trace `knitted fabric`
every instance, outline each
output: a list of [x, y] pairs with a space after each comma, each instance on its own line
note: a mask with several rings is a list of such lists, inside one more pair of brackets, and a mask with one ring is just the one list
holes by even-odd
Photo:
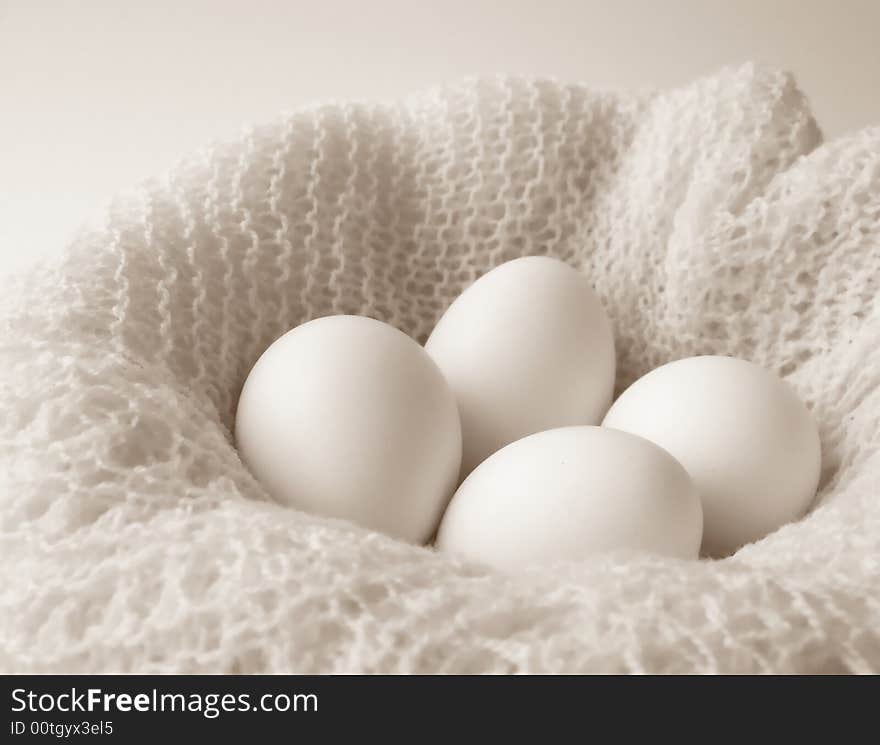
[[[85, 229], [60, 257], [7, 284], [0, 299], [0, 666], [2, 672], [880, 672], [880, 128], [825, 143], [791, 77], [746, 65], [668, 92], [624, 94], [525, 78], [472, 81], [387, 105], [331, 104], [304, 109], [184, 160], [168, 175], [112, 202], [100, 226]], [[823, 445], [822, 485], [811, 514], [722, 561], [682, 561], [642, 555], [610, 555], [507, 575], [359, 528], [275, 505], [237, 457], [231, 434], [238, 392], [251, 365], [274, 338], [302, 321], [333, 313], [361, 313], [387, 321], [423, 342], [451, 300], [480, 274], [506, 260], [531, 253], [558, 256], [589, 276], [613, 320], [618, 356], [617, 392], [655, 365], [703, 352], [736, 355], [763, 365], [786, 379], [815, 413]]]

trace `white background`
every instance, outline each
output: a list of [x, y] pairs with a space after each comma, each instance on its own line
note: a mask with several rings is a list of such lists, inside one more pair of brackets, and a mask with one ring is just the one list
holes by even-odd
[[32, 257], [61, 247], [73, 229], [109, 195], [167, 167], [180, 155], [210, 140], [235, 136], [245, 122], [263, 120], [310, 100], [348, 97], [385, 99], [471, 74], [504, 72], [545, 75], [607, 87], [650, 87], [676, 85], [725, 65], [749, 60], [794, 71], [828, 138], [880, 120], [880, 0], [541, 0], [420, 2], [416, 0], [293, 0], [0, 0], [0, 272], [25, 265]]

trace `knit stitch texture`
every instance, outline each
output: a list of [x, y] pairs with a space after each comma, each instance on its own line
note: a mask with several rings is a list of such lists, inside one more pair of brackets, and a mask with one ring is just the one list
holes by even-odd
[[[880, 129], [868, 129], [826, 144], [791, 76], [745, 65], [668, 92], [628, 94], [522, 78], [471, 81], [386, 105], [332, 104], [306, 108], [182, 161], [170, 174], [112, 202], [100, 226], [85, 229], [63, 254], [4, 287], [0, 305], [0, 669], [4, 672], [657, 672], [880, 672]], [[618, 353], [617, 392], [658, 364], [697, 353], [731, 354], [757, 362], [785, 378], [814, 411], [824, 450], [820, 491], [811, 514], [722, 561], [683, 561], [640, 555], [612, 555], [508, 576], [359, 528], [275, 505], [238, 459], [231, 435], [238, 392], [251, 365], [274, 338], [303, 321], [332, 313], [361, 313], [387, 321], [423, 342], [451, 300], [480, 274], [506, 260], [531, 253], [558, 256], [589, 276], [612, 318]]]

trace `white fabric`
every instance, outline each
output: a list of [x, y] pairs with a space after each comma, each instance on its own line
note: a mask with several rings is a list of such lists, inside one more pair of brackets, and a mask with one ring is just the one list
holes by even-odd
[[[303, 110], [183, 162], [163, 182], [152, 183], [109, 207], [104, 226], [83, 232], [61, 259], [4, 288], [0, 335], [0, 541], [0, 668], [4, 672], [880, 672], [880, 303], [880, 129], [862, 131], [824, 145], [804, 99], [789, 76], [745, 66], [666, 93], [630, 95], [520, 78], [475, 81], [417, 96], [398, 105], [326, 105]], [[331, 313], [363, 313], [382, 318], [423, 340], [450, 300], [485, 270], [512, 257], [545, 252], [565, 259], [590, 276], [613, 318], [619, 357], [618, 391], [660, 362], [698, 353], [733, 353], [784, 375], [813, 410], [820, 426], [825, 461], [818, 505], [811, 515], [722, 561], [688, 562], [643, 556], [611, 556], [510, 577], [340, 523], [273, 505], [237, 458], [229, 436], [238, 391], [250, 366], [272, 339], [303, 320]]]

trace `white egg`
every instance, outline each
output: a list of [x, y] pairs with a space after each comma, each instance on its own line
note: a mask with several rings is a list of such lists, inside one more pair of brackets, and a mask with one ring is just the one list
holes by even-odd
[[618, 431], [592, 426], [577, 426], [544, 431], [511, 443], [481, 463], [458, 488], [444, 516], [436, 540], [437, 548], [510, 571], [553, 560], [577, 560], [600, 552], [634, 550], [681, 558], [697, 558], [702, 532], [702, 515], [699, 496], [685, 469], [668, 453], [644, 439]]
[[462, 477], [501, 447], [531, 433], [565, 425], [598, 424], [611, 402], [615, 370], [614, 344], [609, 320], [587, 278], [567, 264], [552, 258], [534, 256], [507, 262], [481, 277], [458, 297], [444, 314], [426, 343], [427, 351], [443, 371], [458, 401], [463, 433]]
[[431, 538], [457, 482], [461, 455], [461, 434], [456, 402], [439, 369], [418, 343], [389, 325], [365, 317], [333, 316], [308, 322], [283, 335], [264, 352], [251, 371], [240, 395], [234, 434], [241, 457], [275, 500], [297, 509], [349, 520], [407, 541], [422, 543]]
[[703, 554], [723, 557], [747, 543], [757, 540], [804, 513], [815, 495], [820, 473], [820, 443], [817, 429], [807, 409], [784, 382], [755, 364], [730, 357], [702, 356], [676, 361], [657, 368], [635, 382], [614, 402], [602, 425], [644, 436], [670, 452], [689, 472], [701, 494], [704, 516]]

